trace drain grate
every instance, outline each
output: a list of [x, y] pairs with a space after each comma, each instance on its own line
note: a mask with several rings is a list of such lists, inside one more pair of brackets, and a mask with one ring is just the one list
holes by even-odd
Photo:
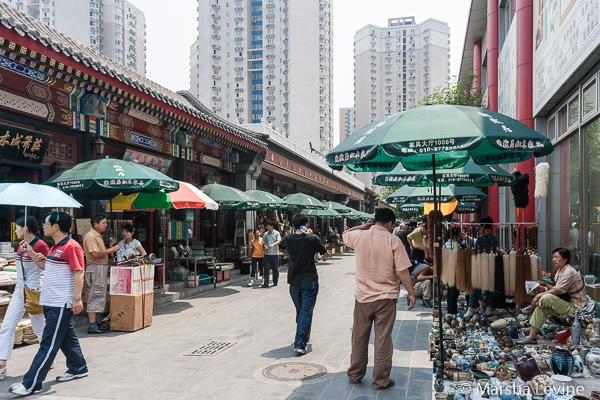
[[321, 377], [327, 373], [327, 369], [321, 365], [312, 363], [294, 362], [277, 364], [268, 367], [263, 370], [263, 375], [270, 379], [289, 382], [290, 381], [303, 381], [312, 380]]
[[187, 356], [214, 357], [221, 354], [226, 351], [235, 346], [238, 342], [219, 341], [213, 340], [209, 340], [204, 342], [198, 346], [190, 350], [187, 351], [182, 355]]

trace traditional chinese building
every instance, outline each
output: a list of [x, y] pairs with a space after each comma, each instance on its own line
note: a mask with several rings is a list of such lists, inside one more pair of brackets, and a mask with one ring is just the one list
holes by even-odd
[[[215, 181], [245, 190], [252, 188], [252, 175], [265, 155], [267, 144], [259, 135], [223, 120], [207, 109], [188, 93], [174, 93], [100, 54], [95, 52], [40, 22], [0, 2], [0, 181], [41, 183], [61, 169], [101, 157], [123, 159], [152, 167], [178, 180], [190, 182], [197, 186]], [[157, 230], [158, 216], [124, 213], [123, 219], [135, 219], [139, 238], [149, 251], [156, 251], [158, 237]], [[212, 234], [208, 227], [215, 222], [211, 213], [192, 211], [190, 213], [174, 213], [171, 217], [194, 222], [192, 239], [201, 240]], [[18, 207], [0, 207], [0, 241], [10, 240], [11, 223], [22, 213]], [[224, 227], [218, 234], [221, 241], [231, 234], [233, 222], [226, 217], [220, 217]], [[100, 211], [100, 205], [93, 202], [79, 212], [78, 216], [88, 216]]]

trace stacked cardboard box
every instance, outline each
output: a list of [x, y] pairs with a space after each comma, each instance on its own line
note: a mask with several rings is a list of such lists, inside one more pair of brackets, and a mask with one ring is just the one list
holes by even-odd
[[122, 266], [111, 267], [110, 286], [111, 302], [110, 306], [111, 322], [110, 329], [117, 331], [134, 331], [144, 328], [152, 323], [154, 293], [153, 291], [154, 279], [154, 265], [128, 267]]

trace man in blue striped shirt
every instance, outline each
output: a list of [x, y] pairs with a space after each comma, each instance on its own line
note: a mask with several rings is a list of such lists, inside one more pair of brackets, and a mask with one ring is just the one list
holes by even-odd
[[80, 313], [83, 309], [81, 297], [84, 279], [84, 253], [80, 245], [72, 238], [69, 232], [72, 222], [70, 215], [59, 211], [49, 213], [46, 218], [44, 228], [45, 235], [53, 238], [54, 244], [46, 257], [33, 251], [32, 247], [27, 245], [27, 253], [36, 263], [39, 267], [45, 270], [40, 302], [44, 309], [46, 322], [40, 347], [29, 370], [25, 375], [22, 383], [9, 389], [12, 394], [27, 395], [41, 392], [43, 382], [54, 360], [59, 349], [65, 354], [68, 370], [63, 375], [56, 377], [57, 381], [62, 382], [84, 377], [88, 375], [87, 365], [71, 322], [72, 315]]

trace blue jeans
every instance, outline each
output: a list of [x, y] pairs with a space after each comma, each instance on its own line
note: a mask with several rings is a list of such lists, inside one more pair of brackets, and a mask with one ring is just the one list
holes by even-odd
[[258, 275], [259, 272], [261, 276], [262, 275], [264, 274], [264, 262], [263, 258], [252, 257], [251, 264], [251, 270], [250, 277], [255, 279]]
[[74, 331], [71, 321], [72, 313], [71, 308], [63, 307], [48, 307], [44, 306], [44, 314], [46, 319], [46, 323], [39, 349], [33, 360], [32, 364], [29, 370], [25, 375], [22, 383], [28, 391], [36, 391], [42, 389], [42, 383], [46, 377], [59, 349], [62, 351], [66, 358], [67, 372], [71, 374], [82, 374], [88, 372], [87, 365], [81, 350], [78, 339]]
[[308, 281], [298, 285], [290, 285], [290, 294], [296, 308], [296, 318], [297, 328], [294, 345], [294, 348], [306, 349], [308, 340], [310, 336], [311, 330], [313, 313], [319, 289], [318, 281]]
[[279, 255], [268, 255], [264, 254], [264, 284], [269, 285], [271, 267], [273, 270], [273, 283], [278, 285], [279, 273]]

